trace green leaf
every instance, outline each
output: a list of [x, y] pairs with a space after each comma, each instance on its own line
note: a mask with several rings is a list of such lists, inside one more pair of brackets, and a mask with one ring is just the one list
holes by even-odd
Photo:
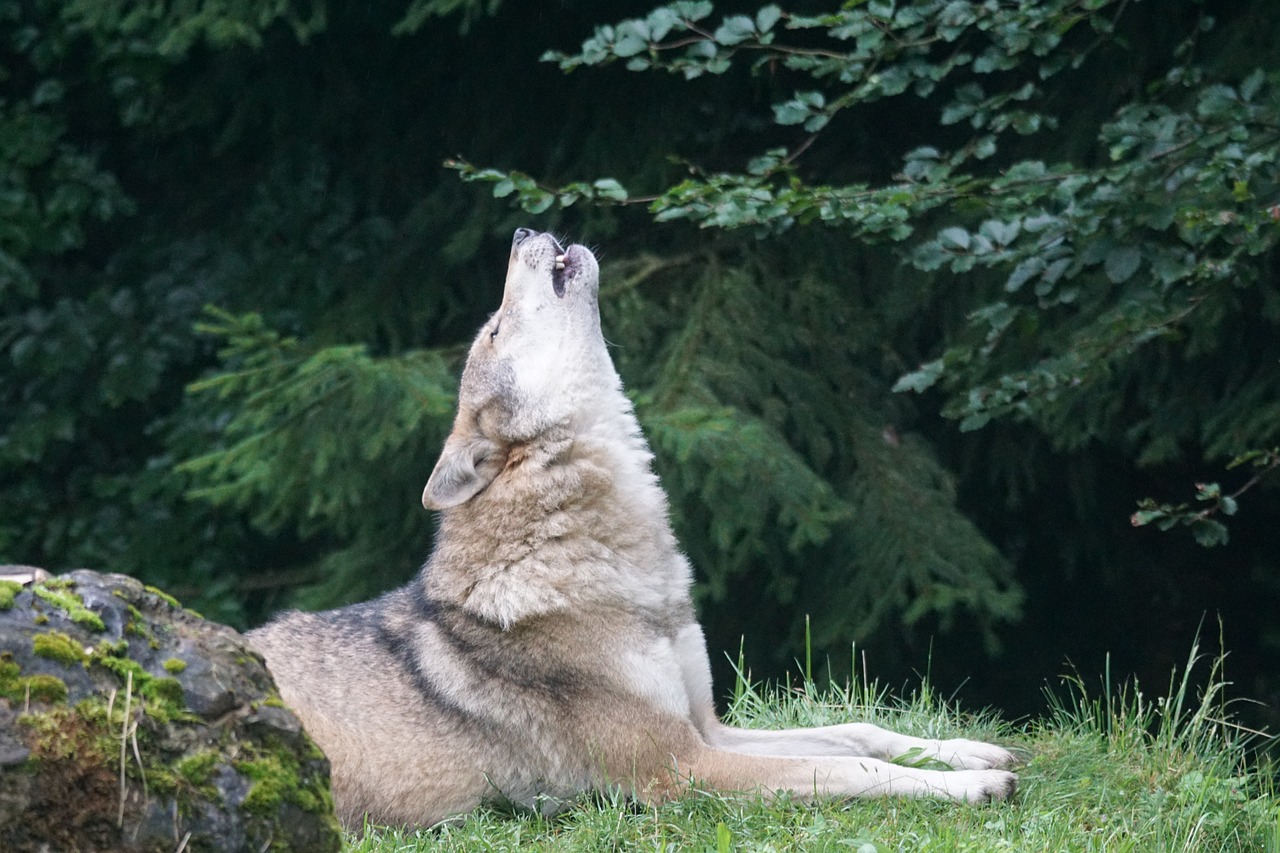
[[1038, 256], [1034, 256], [1025, 259], [1016, 265], [1006, 281], [1005, 288], [1007, 292], [1016, 292], [1029, 280], [1044, 271], [1046, 267], [1046, 263], [1044, 259]]
[[1133, 276], [1139, 268], [1142, 258], [1141, 251], [1135, 246], [1121, 246], [1113, 249], [1107, 254], [1104, 264], [1105, 273], [1110, 281], [1115, 284], [1123, 283]]
[[647, 41], [633, 34], [628, 33], [620, 36], [615, 42], [613, 46], [613, 53], [620, 58], [628, 58], [644, 52], [648, 50], [649, 45]]
[[807, 120], [812, 113], [812, 109], [809, 105], [802, 103], [798, 100], [793, 99], [785, 102], [773, 104], [775, 123], [782, 125], [795, 125], [800, 124]]
[[521, 205], [524, 210], [532, 214], [541, 214], [551, 207], [556, 202], [556, 194], [548, 192], [543, 192], [535, 194], [529, 194], [522, 197], [521, 201]]
[[679, 16], [671, 7], [659, 7], [650, 12], [646, 19], [649, 30], [649, 38], [655, 42], [659, 42], [681, 21]]
[[756, 30], [760, 33], [768, 33], [782, 17], [782, 10], [776, 5], [770, 4], [763, 7], [757, 11], [755, 20]]
[[691, 22], [702, 20], [711, 15], [714, 9], [713, 3], [708, 0], [681, 0], [681, 2], [676, 2], [672, 6], [681, 19]]
[[1191, 531], [1197, 543], [1204, 547], [1210, 547], [1227, 544], [1229, 537], [1227, 528], [1222, 523], [1215, 520], [1206, 518], [1193, 521], [1190, 525]]
[[63, 100], [65, 93], [65, 86], [61, 81], [51, 79], [43, 81], [35, 87], [30, 97], [30, 101], [33, 106], [46, 106], [57, 103]]
[[723, 822], [718, 822], [715, 827], [716, 837], [716, 845], [717, 853], [729, 853], [732, 849], [732, 835], [727, 825]]
[[713, 34], [715, 41], [724, 46], [733, 46], [755, 36], [755, 23], [750, 17], [743, 15], [736, 15], [726, 18]]
[[1136, 527], [1144, 526], [1158, 520], [1165, 518], [1167, 514], [1164, 510], [1158, 509], [1145, 509], [1134, 512], [1131, 516], [1131, 524]]
[[615, 179], [611, 178], [605, 178], [594, 181], [592, 185], [599, 197], [615, 201], [624, 201], [628, 198], [628, 194], [624, 187]]
[[892, 391], [900, 393], [906, 391], [922, 392], [935, 384], [942, 375], [945, 369], [943, 359], [937, 359], [922, 365], [915, 371], [901, 376], [892, 387]]
[[632, 19], [619, 24], [615, 32], [615, 40], [613, 46], [613, 53], [620, 58], [628, 58], [648, 50], [651, 36], [649, 26], [645, 20]]
[[1266, 80], [1266, 75], [1263, 70], [1259, 68], [1254, 70], [1240, 85], [1240, 97], [1246, 102], [1254, 100], [1257, 94], [1261, 89]]
[[1216, 482], [1203, 482], [1195, 484], [1196, 492], [1196, 499], [1202, 501], [1217, 501], [1221, 496], [1221, 485]]
[[804, 129], [809, 132], [816, 132], [826, 126], [830, 120], [830, 116], [823, 113], [816, 113], [808, 118], [804, 123]]
[[943, 229], [939, 233], [938, 240], [944, 247], [961, 251], [966, 251], [970, 248], [971, 242], [970, 234], [964, 228], [954, 226]]
[[993, 243], [1001, 247], [1007, 246], [1014, 242], [1021, 231], [1021, 223], [1017, 220], [1006, 222], [999, 220], [987, 220], [979, 227], [979, 233], [986, 237]]
[[940, 242], [936, 239], [926, 241], [918, 245], [911, 254], [911, 263], [918, 269], [926, 272], [936, 270], [951, 260], [953, 255], [944, 249]]

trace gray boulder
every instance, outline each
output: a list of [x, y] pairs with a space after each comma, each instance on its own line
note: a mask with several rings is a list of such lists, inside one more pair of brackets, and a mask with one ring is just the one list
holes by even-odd
[[281, 701], [261, 660], [234, 629], [206, 621], [162, 593], [130, 577], [81, 570], [26, 585], [0, 576], [0, 851], [239, 851], [246, 850], [340, 851], [342, 832], [333, 812], [327, 760]]

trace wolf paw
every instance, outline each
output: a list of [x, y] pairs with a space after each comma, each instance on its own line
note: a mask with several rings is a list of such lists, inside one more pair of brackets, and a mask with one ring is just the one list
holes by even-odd
[[995, 768], [1006, 768], [1015, 765], [1018, 761], [1015, 755], [1002, 747], [982, 742], [964, 739], [952, 739], [937, 742], [936, 757], [957, 770], [983, 770]]
[[1003, 770], [963, 770], [947, 774], [947, 794], [955, 800], [970, 803], [987, 803], [1006, 799], [1016, 793], [1018, 778], [1014, 773]]

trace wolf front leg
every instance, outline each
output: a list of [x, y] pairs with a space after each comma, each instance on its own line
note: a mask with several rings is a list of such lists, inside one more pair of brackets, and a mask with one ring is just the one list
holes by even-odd
[[874, 758], [832, 757], [786, 757], [755, 755], [710, 748], [687, 756], [683, 763], [677, 762], [674, 771], [680, 780], [695, 787], [704, 785], [712, 789], [755, 792], [772, 797], [784, 792], [800, 799], [897, 796], [941, 798], [970, 803], [980, 803], [1007, 798], [1016, 791], [1017, 777], [1011, 772], [995, 769], [946, 771], [928, 770], [891, 764]]
[[1003, 747], [966, 739], [935, 740], [908, 736], [865, 723], [846, 724], [823, 727], [776, 730], [757, 730], [737, 728], [717, 723], [704, 733], [708, 741], [714, 747], [744, 754], [794, 756], [863, 756], [890, 760], [906, 756], [940, 761], [957, 770], [979, 770], [1011, 767], [1017, 762], [1015, 756]]

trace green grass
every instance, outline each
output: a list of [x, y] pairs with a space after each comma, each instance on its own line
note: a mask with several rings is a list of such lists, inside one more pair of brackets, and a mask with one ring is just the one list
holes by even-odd
[[1035, 851], [1125, 851], [1280, 853], [1280, 789], [1273, 767], [1254, 752], [1261, 739], [1228, 722], [1219, 662], [1210, 663], [1206, 688], [1195, 695], [1191, 675], [1198, 662], [1194, 649], [1187, 668], [1159, 698], [1147, 697], [1135, 685], [1113, 686], [1107, 677], [1095, 692], [1078, 679], [1067, 679], [1063, 694], [1049, 696], [1045, 719], [1014, 727], [989, 714], [965, 714], [935, 695], [926, 683], [907, 699], [895, 700], [875, 685], [780, 691], [739, 683], [728, 717], [732, 723], [765, 727], [826, 724], [863, 719], [919, 736], [991, 739], [1013, 747], [1025, 758], [1018, 795], [1010, 802], [974, 807], [929, 800], [886, 799], [805, 804], [788, 800], [765, 802], [752, 796], [706, 793], [648, 809], [604, 796], [588, 798], [553, 818], [484, 810], [427, 831], [374, 830], [349, 838], [352, 853], [409, 853], [442, 850], [475, 851], [828, 851], [880, 853], [887, 851]]

